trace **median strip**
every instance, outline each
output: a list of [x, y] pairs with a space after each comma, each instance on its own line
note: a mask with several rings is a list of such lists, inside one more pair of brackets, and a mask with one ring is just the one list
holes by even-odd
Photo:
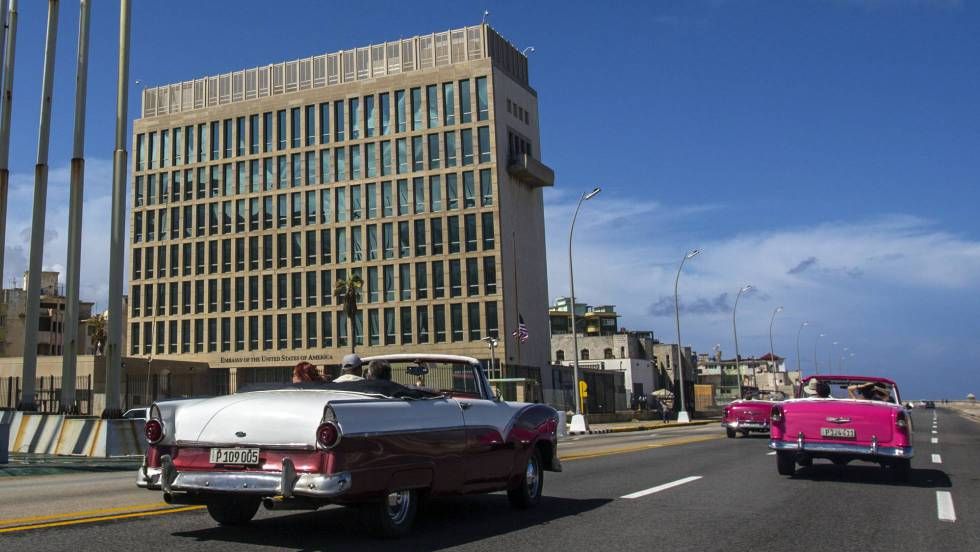
[[937, 507], [938, 519], [942, 521], [955, 522], [956, 520], [955, 510], [952, 498], [951, 493], [947, 491], [936, 491], [937, 503]]
[[564, 462], [620, 454], [643, 451], [658, 448], [702, 442], [724, 438], [724, 435], [697, 437], [667, 441], [653, 444], [649, 444], [627, 447], [623, 447], [575, 454], [559, 455], [560, 460]]
[[621, 499], [634, 499], [656, 493], [697, 480], [702, 478], [702, 476], [690, 476], [685, 478], [675, 481], [622, 496]]
[[62, 521], [57, 521], [31, 524], [0, 528], [0, 534], [30, 530], [75, 525], [117, 520], [184, 512], [198, 510], [205, 508], [204, 506], [187, 506], [174, 508], [169, 507], [164, 509], [142, 511], [122, 514], [87, 517]]

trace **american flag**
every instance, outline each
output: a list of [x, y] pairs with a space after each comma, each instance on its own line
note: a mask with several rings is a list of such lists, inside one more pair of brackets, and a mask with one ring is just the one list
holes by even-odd
[[513, 333], [512, 331], [512, 336], [518, 339], [520, 343], [525, 343], [528, 341], [529, 335], [528, 329], [523, 319], [523, 315], [519, 315], [519, 324], [517, 329]]

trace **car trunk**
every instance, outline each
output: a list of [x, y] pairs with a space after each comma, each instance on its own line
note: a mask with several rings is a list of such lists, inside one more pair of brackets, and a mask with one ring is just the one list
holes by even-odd
[[731, 421], [759, 423], [767, 423], [771, 411], [772, 403], [768, 402], [757, 401], [748, 403], [740, 403], [731, 405], [728, 418]]
[[[891, 443], [894, 427], [894, 405], [879, 402], [829, 399], [831, 400], [804, 400], [784, 403], [785, 427], [784, 439], [795, 439], [802, 431], [805, 441], [841, 442], [857, 444], [870, 444], [874, 436], [879, 443]], [[834, 437], [822, 435], [822, 429], [835, 430], [854, 430], [854, 437], [840, 435]]]

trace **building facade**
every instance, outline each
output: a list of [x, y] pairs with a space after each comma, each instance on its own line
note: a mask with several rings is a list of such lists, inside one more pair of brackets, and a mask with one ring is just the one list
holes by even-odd
[[[45, 271], [41, 275], [40, 317], [35, 322], [38, 333], [37, 352], [38, 356], [61, 356], [64, 352], [64, 327], [69, 322], [65, 318], [67, 300], [58, 281], [59, 272]], [[29, 325], [26, 320], [27, 294], [27, 272], [23, 277], [23, 285], [19, 288], [2, 289], [3, 312], [0, 316], [0, 357], [22, 357], [24, 350], [24, 337]], [[89, 326], [86, 321], [92, 317], [93, 302], [79, 301], [79, 319], [74, 322], [78, 326], [76, 353], [82, 355], [93, 353], [95, 345], [89, 337]]]
[[[142, 117], [134, 122], [129, 339], [129, 355], [202, 362], [213, 368], [283, 368], [302, 360], [333, 366], [354, 346], [362, 356], [398, 352], [439, 352], [490, 358], [484, 337], [500, 338], [495, 357], [506, 366], [545, 367], [548, 359], [547, 291], [542, 187], [553, 185], [554, 173], [540, 162], [537, 93], [529, 86], [527, 58], [485, 24], [143, 90]], [[334, 292], [335, 285], [356, 275], [363, 281], [357, 314], [350, 325]], [[524, 344], [511, 337], [522, 318], [530, 335]]]

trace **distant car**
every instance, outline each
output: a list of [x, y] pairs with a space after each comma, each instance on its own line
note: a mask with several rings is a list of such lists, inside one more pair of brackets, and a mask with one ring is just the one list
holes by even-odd
[[928, 400], [930, 401], [925, 401], [924, 408], [930, 409], [934, 409], [935, 408], [935, 404], [934, 401]]
[[149, 407], [141, 407], [128, 410], [121, 416], [125, 419], [139, 419], [144, 421], [149, 419]]
[[374, 357], [392, 364], [392, 380], [274, 385], [209, 399], [157, 402], [144, 429], [149, 446], [137, 479], [138, 487], [163, 491], [164, 501], [173, 504], [203, 504], [218, 524], [237, 525], [249, 522], [262, 504], [270, 510], [313, 510], [331, 503], [359, 507], [364, 523], [380, 536], [395, 537], [409, 532], [422, 497], [505, 491], [514, 508], [531, 508], [540, 501], [545, 471], [562, 471], [557, 451], [558, 413], [548, 405], [505, 402], [496, 397], [477, 359], [459, 356], [402, 354]]
[[[864, 376], [821, 375], [804, 378], [797, 390], [797, 398], [773, 405], [771, 411], [771, 437], [769, 447], [776, 451], [778, 473], [782, 475], [794, 475], [797, 464], [807, 467], [817, 458], [828, 459], [839, 466], [855, 460], [874, 462], [891, 471], [897, 480], [907, 480], [913, 455], [911, 418], [902, 405], [897, 385], [887, 378]], [[830, 397], [804, 396], [807, 385], [814, 377], [829, 385], [832, 393]]]
[[785, 398], [784, 393], [752, 390], [745, 399], [735, 400], [724, 407], [723, 419], [721, 424], [725, 429], [728, 438], [734, 438], [738, 432], [747, 437], [750, 432], [770, 432], [770, 415], [772, 407], [775, 403]]

